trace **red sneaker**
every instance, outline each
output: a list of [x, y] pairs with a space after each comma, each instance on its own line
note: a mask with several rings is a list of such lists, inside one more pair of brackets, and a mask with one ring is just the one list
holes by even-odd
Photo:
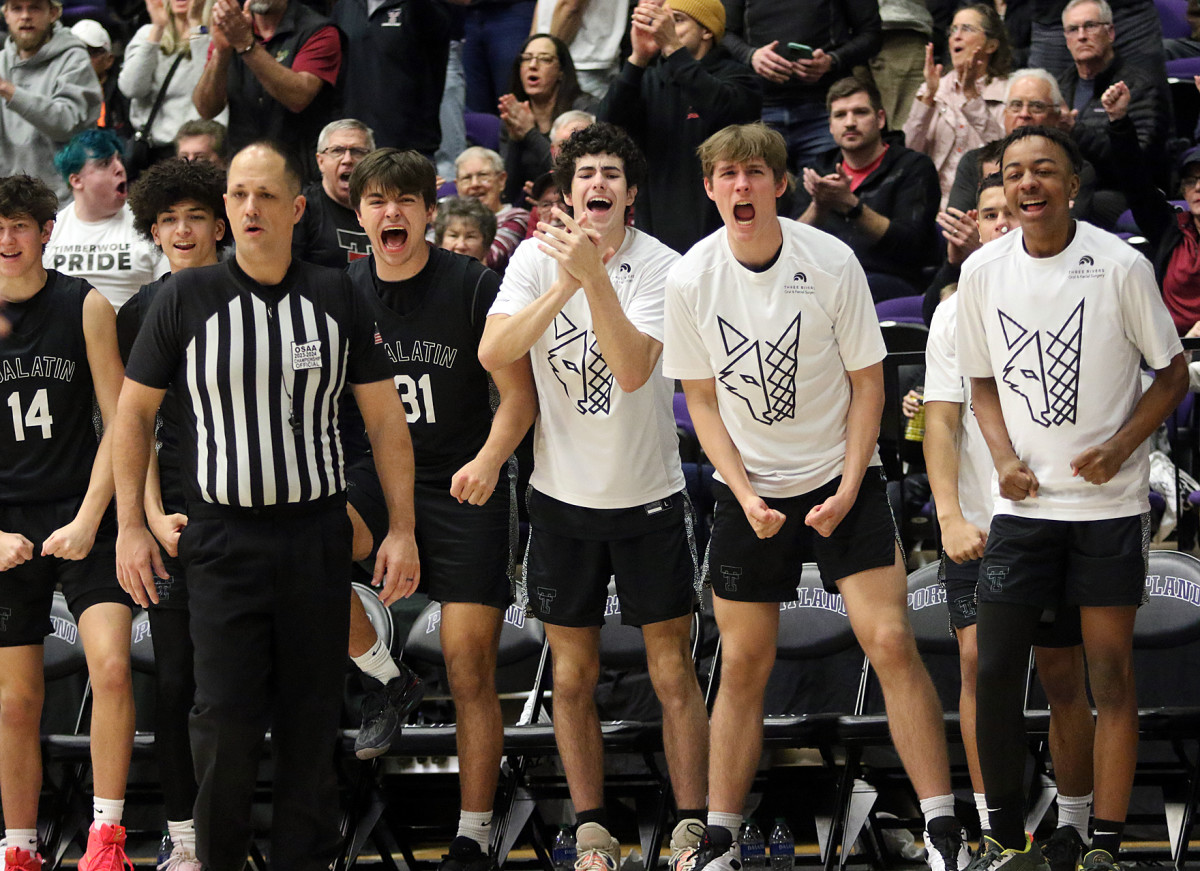
[[135, 871], [133, 863], [129, 860], [124, 850], [126, 839], [126, 830], [122, 825], [93, 824], [89, 830], [87, 849], [78, 866], [78, 871], [126, 871]]
[[14, 846], [5, 849], [3, 867], [4, 871], [42, 871], [43, 860], [37, 853], [33, 853]]

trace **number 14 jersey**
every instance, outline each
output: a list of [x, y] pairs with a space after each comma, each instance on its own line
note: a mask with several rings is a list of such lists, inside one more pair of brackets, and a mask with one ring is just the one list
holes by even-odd
[[94, 392], [83, 327], [83, 301], [92, 288], [87, 282], [48, 269], [46, 285], [27, 301], [5, 304], [4, 315], [13, 325], [9, 336], [0, 339], [0, 456], [0, 504], [21, 505], [53, 501], [82, 495], [87, 489], [98, 442], [92, 418]]

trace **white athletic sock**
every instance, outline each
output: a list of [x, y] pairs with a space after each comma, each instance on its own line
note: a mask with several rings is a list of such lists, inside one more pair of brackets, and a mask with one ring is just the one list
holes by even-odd
[[988, 806], [985, 793], [973, 793], [976, 808], [979, 818], [980, 829], [985, 832], [990, 831], [990, 824]]
[[377, 636], [375, 643], [367, 652], [360, 656], [352, 658], [356, 666], [365, 674], [385, 684], [399, 675], [399, 670], [388, 649]]
[[738, 843], [738, 837], [743, 818], [740, 814], [716, 812], [709, 811], [707, 815], [707, 825], [724, 827], [730, 832], [734, 843]]
[[954, 797], [951, 793], [920, 800], [920, 808], [924, 817], [926, 829], [931, 820], [941, 817], [955, 815]]
[[27, 851], [34, 854], [37, 851], [38, 843], [37, 829], [14, 829], [10, 828], [5, 830], [4, 847], [16, 847]]
[[1058, 813], [1058, 827], [1070, 826], [1076, 829], [1085, 844], [1089, 843], [1088, 826], [1094, 794], [1090, 792], [1083, 796], [1067, 796], [1060, 793], [1057, 797]]
[[470, 838], [478, 843], [482, 851], [487, 854], [489, 847], [493, 812], [490, 810], [486, 812], [468, 812], [464, 810], [460, 812], [457, 835]]
[[182, 821], [167, 821], [168, 830], [173, 846], [185, 850], [189, 856], [195, 856], [196, 844], [196, 838], [193, 819]]
[[124, 799], [104, 799], [95, 796], [93, 801], [94, 811], [94, 823], [98, 826], [102, 824], [111, 825], [120, 825], [123, 813]]

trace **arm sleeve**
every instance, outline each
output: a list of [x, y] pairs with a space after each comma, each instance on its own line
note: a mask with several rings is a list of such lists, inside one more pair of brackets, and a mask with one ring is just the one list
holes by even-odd
[[291, 67], [294, 72], [309, 72], [331, 86], [335, 86], [342, 61], [342, 47], [338, 30], [332, 24], [315, 32], [297, 53]]
[[851, 254], [844, 264], [840, 281], [838, 303], [834, 318], [834, 334], [844, 367], [847, 372], [860, 370], [880, 362], [886, 357], [887, 353], [865, 273], [857, 258]]
[[103, 99], [99, 83], [82, 46], [77, 50], [69, 49], [60, 56], [60, 63], [46, 73], [46, 82], [49, 86], [48, 92], [35, 91], [17, 86], [7, 107], [55, 142], [63, 142], [98, 119]]
[[762, 94], [759, 76], [748, 68], [725, 68], [721, 77], [716, 76], [697, 61], [685, 50], [679, 50], [663, 61], [662, 68], [668, 82], [677, 85], [685, 101], [706, 119], [710, 129], [717, 130], [734, 123], [743, 123], [748, 119], [756, 119], [761, 116]]
[[959, 284], [956, 326], [956, 354], [960, 374], [965, 378], [970, 377], [988, 378], [994, 376], [983, 320], [982, 302], [983, 292], [976, 285], [975, 272], [965, 268]]
[[146, 315], [130, 351], [125, 373], [127, 377], [136, 382], [155, 389], [166, 389], [170, 384], [177, 369], [185, 345], [181, 331], [180, 305], [177, 290], [179, 282], [173, 278], [164, 283]]
[[547, 257], [537, 250], [537, 241], [532, 239], [517, 247], [505, 271], [495, 300], [488, 312], [489, 315], [505, 314], [510, 316], [519, 312], [539, 297], [543, 289], [539, 287], [536, 262], [539, 257]]
[[836, 62], [833, 72], [839, 75], [848, 75], [854, 66], [867, 64], [881, 49], [883, 40], [878, 0], [843, 0], [845, 16], [852, 36], [844, 43], [834, 46], [836, 50]]
[[1182, 352], [1182, 346], [1173, 322], [1163, 302], [1151, 265], [1143, 256], [1139, 255], [1125, 279], [1119, 298], [1124, 324], [1124, 334], [1139, 350], [1150, 367], [1157, 370], [1165, 368], [1176, 355]]
[[669, 268], [680, 256], [672, 251], [673, 256], [665, 257], [642, 267], [645, 272], [638, 280], [638, 290], [625, 309], [626, 316], [636, 329], [640, 332], [660, 342], [664, 342], [664, 289]]
[[929, 333], [926, 350], [926, 367], [924, 401], [941, 401], [962, 403], [965, 399], [962, 379], [956, 362], [955, 333], [949, 307], [941, 307], [935, 312]]
[[529, 220], [529, 211], [517, 209], [511, 212], [510, 216], [498, 225], [495, 238], [486, 257], [486, 266], [499, 272], [505, 271], [516, 249], [525, 238]]
[[722, 0], [726, 15], [726, 31], [721, 44], [736, 58], [745, 64], [750, 65], [752, 55], [756, 47], [751, 45], [747, 40], [745, 30], [745, 0]]
[[150, 100], [157, 92], [155, 86], [155, 75], [161, 50], [159, 45], [148, 42], [151, 25], [145, 25], [140, 28], [127, 46], [118, 79], [118, 88], [130, 100]]
[[1133, 122], [1127, 116], [1118, 121], [1109, 123], [1109, 133], [1115, 162], [1124, 169], [1120, 176], [1121, 185], [1139, 229], [1156, 244], [1174, 220], [1174, 209], [1160, 190], [1155, 186], [1146, 163]]
[[936, 170], [931, 160], [923, 154], [914, 153], [915, 160], [910, 161], [904, 166], [896, 166], [894, 171], [903, 175], [904, 181], [894, 185], [896, 192], [888, 217], [890, 222], [885, 234], [875, 243], [874, 252], [892, 258], [895, 262], [922, 266], [930, 262], [935, 242], [933, 236], [940, 199], [940, 187]]
[[958, 165], [954, 181], [949, 196], [947, 207], [957, 209], [964, 212], [974, 208], [977, 203], [977, 192], [979, 181], [978, 151], [972, 151], [964, 154]]
[[927, 94], [927, 86], [923, 83], [914, 97], [909, 114], [903, 126], [906, 146], [911, 149], [928, 153], [930, 149], [929, 145], [933, 142], [935, 125], [938, 109], [936, 102], [933, 106], [927, 105], [921, 98]]
[[667, 377], [688, 380], [701, 380], [715, 377], [711, 359], [700, 332], [695, 304], [695, 284], [685, 285], [678, 266], [668, 271], [664, 293], [664, 331], [663, 374]]
[[[647, 108], [642, 97], [642, 83], [647, 70], [625, 60], [617, 77], [613, 80], [598, 107], [596, 113], [597, 120], [614, 124], [623, 128], [644, 148], [647, 119]], [[681, 54], [687, 54], [686, 50], [675, 52], [675, 56]]]

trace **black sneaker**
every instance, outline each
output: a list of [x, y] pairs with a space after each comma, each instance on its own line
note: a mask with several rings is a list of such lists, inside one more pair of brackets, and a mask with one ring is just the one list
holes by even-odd
[[362, 722], [355, 744], [355, 754], [359, 759], [368, 760], [386, 753], [400, 733], [408, 717], [420, 703], [424, 695], [425, 687], [415, 673], [402, 662], [396, 662], [401, 673], [379, 689], [365, 695], [362, 705]]
[[451, 844], [448, 853], [444, 854], [438, 867], [438, 871], [498, 871], [498, 866], [495, 860], [488, 854], [484, 853], [477, 842], [471, 838], [464, 836], [456, 836]]
[[1093, 849], [1085, 854], [1079, 867], [1084, 871], [1120, 871], [1121, 867], [1107, 851], [1102, 849]]
[[1051, 837], [1041, 844], [1042, 852], [1052, 871], [1076, 871], [1081, 856], [1085, 851], [1086, 846], [1075, 827], [1069, 825], [1060, 827], [1053, 833]]
[[704, 869], [711, 871], [741, 871], [740, 851], [734, 849], [732, 835], [724, 826], [706, 826], [694, 857], [693, 871]]

